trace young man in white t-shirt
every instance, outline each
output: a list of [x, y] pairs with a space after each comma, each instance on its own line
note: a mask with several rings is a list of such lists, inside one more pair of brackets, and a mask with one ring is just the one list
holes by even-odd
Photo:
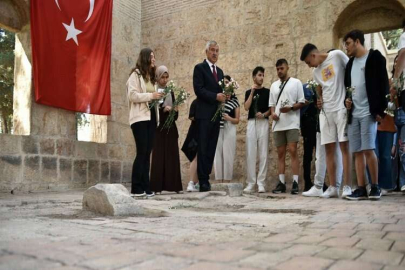
[[300, 109], [304, 106], [305, 100], [302, 84], [300, 80], [293, 78], [288, 75], [289, 68], [288, 63], [285, 59], [279, 59], [276, 64], [276, 68], [279, 79], [271, 85], [269, 101], [269, 107], [271, 107], [271, 116], [273, 120], [272, 128], [274, 141], [277, 148], [278, 156], [278, 164], [279, 182], [273, 192], [274, 193], [286, 193], [285, 174], [285, 159], [287, 145], [291, 157], [291, 161], [293, 176], [291, 194], [298, 194], [298, 186], [299, 162], [297, 152], [297, 145], [299, 140], [300, 118]]
[[318, 107], [322, 109], [320, 116], [321, 144], [325, 145], [326, 155], [327, 169], [330, 181], [330, 186], [324, 193], [322, 197], [326, 198], [339, 197], [339, 191], [336, 186], [336, 165], [335, 158], [336, 140], [338, 140], [341, 148], [343, 161], [344, 177], [343, 198], [351, 194], [351, 189], [348, 184], [350, 177], [350, 158], [347, 129], [347, 112], [344, 103], [346, 93], [344, 84], [345, 68], [349, 59], [341, 50], [335, 50], [328, 53], [320, 53], [315, 45], [311, 44], [307, 44], [303, 47], [300, 59], [306, 63], [310, 67], [314, 67], [313, 75], [314, 79], [319, 85], [317, 92], [320, 97], [317, 102]]

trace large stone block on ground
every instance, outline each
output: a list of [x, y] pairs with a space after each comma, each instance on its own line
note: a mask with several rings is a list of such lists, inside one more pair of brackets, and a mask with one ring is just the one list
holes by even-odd
[[99, 214], [111, 216], [121, 216], [140, 215], [144, 215], [145, 211], [143, 207], [139, 205], [137, 201], [131, 197], [129, 192], [123, 185], [119, 184], [97, 184], [84, 192], [82, 205], [84, 210], [88, 210]]
[[211, 186], [211, 190], [214, 191], [224, 191], [231, 197], [235, 197], [244, 195], [243, 194], [243, 184], [241, 183], [222, 183], [218, 184], [212, 184]]

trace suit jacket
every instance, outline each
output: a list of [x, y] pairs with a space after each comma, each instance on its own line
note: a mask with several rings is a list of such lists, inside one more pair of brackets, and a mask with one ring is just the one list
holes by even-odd
[[[195, 119], [207, 119], [211, 120], [215, 113], [218, 107], [219, 102], [216, 99], [218, 93], [222, 93], [222, 89], [218, 83], [215, 79], [210, 67], [206, 60], [201, 63], [196, 65], [194, 69], [193, 76], [193, 83], [194, 91], [197, 97]], [[223, 72], [220, 68], [216, 67], [218, 79], [220, 82], [224, 76]]]

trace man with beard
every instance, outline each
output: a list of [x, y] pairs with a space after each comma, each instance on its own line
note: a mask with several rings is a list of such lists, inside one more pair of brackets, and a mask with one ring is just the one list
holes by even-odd
[[299, 163], [297, 151], [297, 145], [299, 140], [300, 118], [300, 109], [305, 105], [305, 99], [301, 81], [295, 78], [290, 77], [288, 73], [289, 67], [286, 59], [279, 59], [276, 63], [276, 68], [279, 79], [271, 85], [270, 91], [269, 106], [271, 109], [271, 116], [273, 120], [272, 126], [274, 142], [277, 148], [278, 158], [278, 164], [279, 182], [272, 193], [286, 193], [285, 170], [285, 161], [287, 146], [291, 157], [291, 163], [293, 175], [291, 194], [298, 194], [298, 189]]

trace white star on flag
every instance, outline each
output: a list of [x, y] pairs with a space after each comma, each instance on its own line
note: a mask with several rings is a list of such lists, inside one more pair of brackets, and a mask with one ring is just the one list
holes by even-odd
[[65, 28], [66, 29], [68, 33], [67, 34], [66, 41], [70, 40], [68, 39], [73, 39], [77, 45], [78, 47], [78, 42], [77, 35], [81, 34], [83, 32], [75, 28], [74, 21], [73, 17], [70, 25], [63, 23], [62, 23]]

